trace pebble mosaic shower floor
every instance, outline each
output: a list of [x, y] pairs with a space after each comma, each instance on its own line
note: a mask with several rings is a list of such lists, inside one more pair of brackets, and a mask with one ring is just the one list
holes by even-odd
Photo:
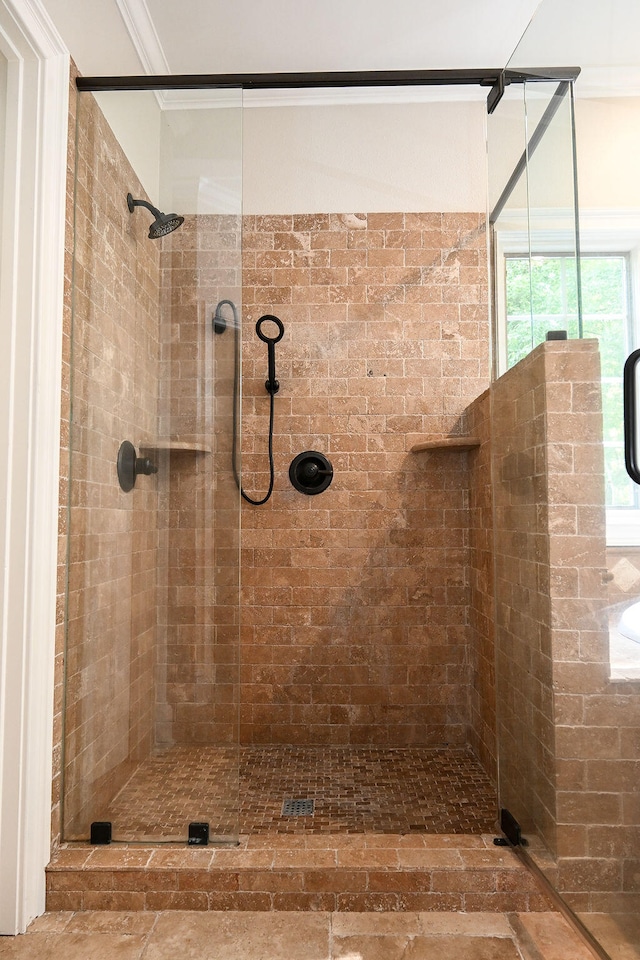
[[[382, 833], [480, 834], [494, 831], [497, 813], [495, 789], [471, 753], [464, 749], [353, 747], [240, 747], [239, 754], [224, 748], [174, 747], [142, 763], [104, 815], [113, 822], [115, 840], [182, 840], [186, 835], [189, 821], [209, 821], [212, 838], [235, 834]], [[288, 800], [313, 800], [313, 814], [283, 815], [283, 803]]]

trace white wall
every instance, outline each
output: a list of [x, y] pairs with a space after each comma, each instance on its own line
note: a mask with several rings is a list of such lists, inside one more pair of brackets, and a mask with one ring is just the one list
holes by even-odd
[[[242, 211], [252, 214], [405, 210], [486, 210], [485, 101], [289, 106], [233, 106], [161, 111], [155, 95], [149, 92], [100, 93], [99, 102], [152, 201], [163, 209], [183, 213], [238, 213], [242, 191]], [[576, 99], [579, 192], [581, 207], [640, 208], [640, 98]], [[568, 148], [567, 125], [558, 117], [534, 157], [534, 204], [560, 208], [568, 201], [567, 164], [558, 159]], [[525, 145], [521, 88], [513, 88], [489, 123], [501, 130], [495, 139], [500, 150], [489, 154], [495, 181], [506, 180]], [[529, 93], [528, 133], [536, 123], [536, 102]], [[524, 178], [511, 205], [523, 194]], [[541, 97], [540, 110], [549, 101]]]
[[199, 108], [170, 109], [163, 112], [161, 125], [160, 192], [162, 209], [181, 214], [242, 214], [243, 137], [242, 91], [230, 91], [225, 97], [226, 106]]
[[[5, 143], [6, 133], [7, 86], [7, 60], [0, 52], [0, 144]], [[4, 151], [0, 149], [0, 222], [2, 222], [3, 206], [4, 161]]]
[[576, 104], [576, 125], [578, 160], [578, 181], [580, 205], [582, 209], [634, 209], [640, 212], [640, 97], [620, 97], [613, 99], [577, 99]]
[[243, 148], [244, 162], [244, 211], [249, 214], [329, 212], [446, 211], [484, 211], [486, 207], [484, 122], [485, 102], [453, 102], [443, 102], [352, 105], [342, 106], [263, 107], [244, 110]]
[[227, 104], [209, 107], [184, 100], [184, 109], [160, 109], [153, 93], [113, 92], [98, 95], [99, 103], [152, 201], [163, 209], [179, 213], [217, 213], [278, 214], [318, 212], [455, 211], [484, 211], [486, 207], [485, 104], [483, 99], [404, 103], [365, 103], [242, 107], [231, 91], [225, 93]]
[[154, 93], [147, 91], [110, 91], [94, 94], [97, 101], [106, 119], [126, 154], [144, 187], [151, 202], [155, 205], [159, 205], [160, 145], [161, 109]]

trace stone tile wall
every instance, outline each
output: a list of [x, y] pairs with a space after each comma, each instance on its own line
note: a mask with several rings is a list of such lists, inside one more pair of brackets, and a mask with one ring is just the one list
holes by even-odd
[[[58, 633], [60, 665], [64, 654], [66, 672], [65, 739], [65, 808], [67, 837], [87, 835], [89, 821], [101, 818], [101, 809], [126, 776], [131, 764], [147, 754], [153, 741], [157, 579], [157, 492], [154, 478], [144, 478], [130, 494], [120, 490], [116, 474], [117, 449], [124, 438], [137, 443], [157, 431], [157, 390], [160, 357], [158, 320], [159, 252], [147, 239], [144, 219], [130, 216], [126, 202], [127, 191], [143, 196], [141, 187], [92, 96], [85, 96], [78, 103], [78, 136], [74, 210], [73, 305], [68, 280], [65, 322], [65, 364], [72, 353], [72, 377], [66, 376], [63, 398], [63, 444], [73, 448], [71, 468], [62, 489], [62, 533], [68, 535], [68, 588], [66, 602], [66, 647], [62, 624]], [[58, 686], [57, 711], [61, 710], [61, 690]], [[57, 725], [56, 769], [59, 773]], [[66, 501], [70, 504], [67, 529]], [[63, 465], [70, 461], [63, 450]]]
[[[276, 314], [285, 324], [285, 335], [276, 348], [280, 390], [275, 399], [275, 491], [265, 507], [243, 505], [241, 738], [244, 743], [426, 744], [467, 742], [469, 721], [469, 516], [467, 454], [449, 451], [409, 453], [414, 440], [467, 432], [465, 408], [488, 384], [487, 286], [484, 223], [478, 214], [387, 214], [245, 217], [243, 243], [243, 483], [253, 498], [263, 496], [268, 484], [267, 441], [266, 347], [255, 338], [254, 325], [262, 314]], [[330, 488], [318, 496], [307, 497], [290, 486], [287, 468], [295, 455], [311, 448], [329, 457], [335, 472]]]

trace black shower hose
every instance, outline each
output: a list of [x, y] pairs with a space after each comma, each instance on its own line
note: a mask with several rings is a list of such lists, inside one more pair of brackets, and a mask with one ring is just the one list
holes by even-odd
[[236, 485], [245, 501], [256, 506], [265, 504], [272, 495], [274, 484], [274, 469], [273, 446], [274, 412], [275, 407], [274, 398], [274, 393], [270, 392], [270, 404], [268, 442], [268, 451], [270, 475], [270, 480], [267, 494], [261, 499], [254, 499], [247, 494], [242, 487], [237, 467], [237, 448], [240, 390], [240, 330], [238, 313], [234, 302], [228, 299], [220, 300], [216, 307], [213, 320], [214, 330], [217, 321], [224, 321], [221, 310], [225, 305], [229, 306], [233, 314], [234, 338], [234, 381], [233, 390], [232, 465], [233, 474]]

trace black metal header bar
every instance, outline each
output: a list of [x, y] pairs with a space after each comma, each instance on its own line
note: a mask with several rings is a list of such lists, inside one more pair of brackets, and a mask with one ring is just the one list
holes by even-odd
[[355, 71], [319, 73], [290, 73], [140, 76], [100, 77], [78, 77], [76, 81], [77, 89], [83, 91], [194, 89], [246, 89], [250, 90], [367, 87], [375, 86], [474, 85], [493, 87], [503, 74], [506, 82], [522, 82], [526, 80], [573, 80], [580, 73], [579, 68], [564, 68], [544, 68], [528, 71], [505, 71], [500, 68], [454, 70], [382, 71]]

